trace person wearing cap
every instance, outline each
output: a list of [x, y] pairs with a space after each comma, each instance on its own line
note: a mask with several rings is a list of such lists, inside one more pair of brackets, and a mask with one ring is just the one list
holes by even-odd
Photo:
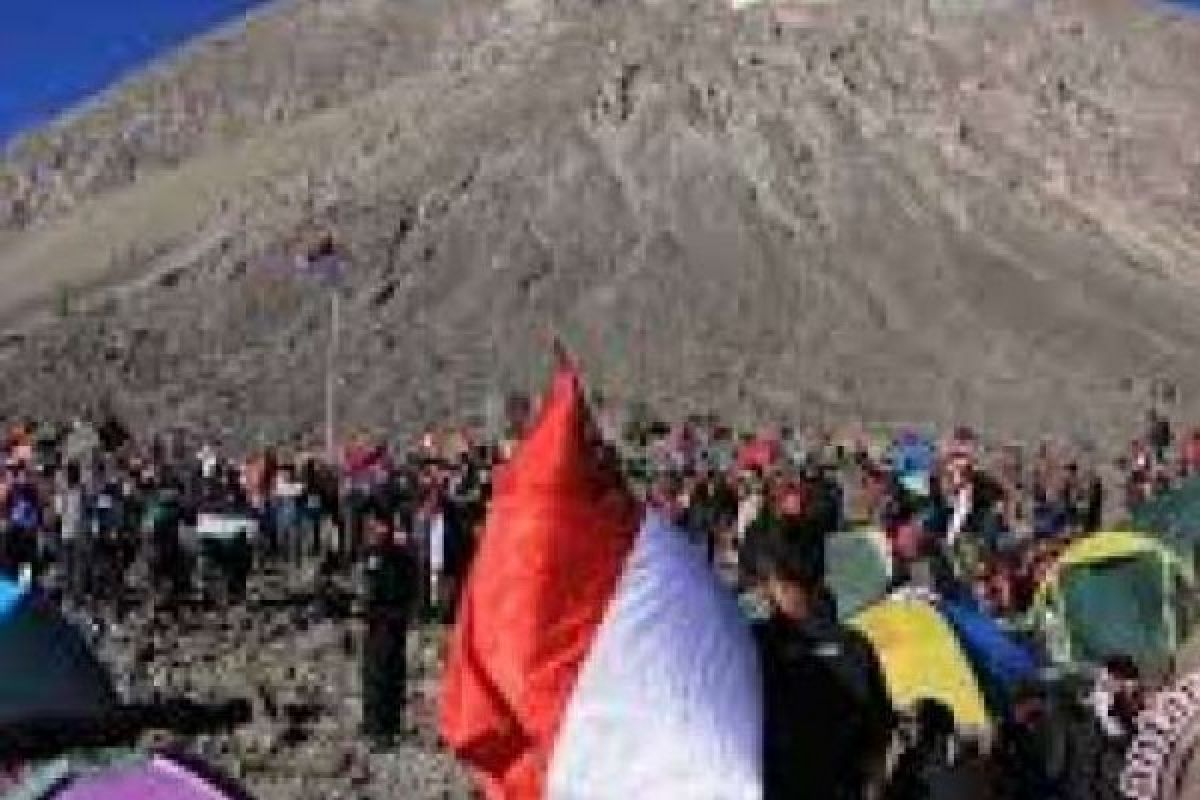
[[833, 616], [822, 609], [822, 588], [817, 567], [809, 552], [780, 524], [775, 523], [764, 533], [758, 563], [771, 609], [767, 618], [753, 626], [763, 678], [764, 735], [764, 800], [783, 800], [796, 797], [819, 797], [828, 800], [860, 800], [867, 796], [868, 786], [880, 777], [894, 722], [880, 661], [863, 635], [839, 624]]

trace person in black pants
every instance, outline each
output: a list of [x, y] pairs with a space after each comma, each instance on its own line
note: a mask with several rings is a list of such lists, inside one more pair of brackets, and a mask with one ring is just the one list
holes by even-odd
[[407, 531], [397, 531], [390, 513], [376, 506], [368, 506], [364, 511], [362, 521], [367, 543], [364, 565], [366, 631], [362, 651], [362, 672], [363, 732], [377, 747], [386, 748], [403, 730], [406, 693], [406, 638], [416, 591], [416, 564], [409, 545]]

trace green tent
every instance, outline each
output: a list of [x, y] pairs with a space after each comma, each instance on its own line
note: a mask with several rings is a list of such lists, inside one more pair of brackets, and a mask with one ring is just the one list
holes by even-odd
[[1195, 584], [1191, 566], [1154, 539], [1134, 533], [1115, 532], [1095, 534], [1075, 542], [1063, 552], [1037, 592], [1033, 610], [1053, 661], [1064, 665], [1095, 664], [1112, 655], [1129, 655], [1147, 670], [1167, 668], [1191, 626], [1191, 597]]
[[1132, 514], [1133, 527], [1139, 531], [1156, 535], [1193, 566], [1200, 564], [1200, 478], [1192, 478], [1173, 490], [1141, 504]]
[[836, 600], [839, 618], [848, 619], [886, 595], [893, 573], [888, 540], [883, 532], [871, 530], [858, 530], [836, 533], [826, 540], [826, 571], [827, 583]]

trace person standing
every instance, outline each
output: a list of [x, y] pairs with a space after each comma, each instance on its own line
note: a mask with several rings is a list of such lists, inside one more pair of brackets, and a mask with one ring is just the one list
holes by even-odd
[[1101, 530], [1103, 526], [1105, 499], [1105, 492], [1103, 482], [1098, 472], [1093, 470], [1089, 473], [1081, 522], [1081, 526], [1084, 533], [1093, 533]]
[[282, 549], [284, 559], [291, 571], [293, 577], [299, 573], [302, 567], [306, 549], [306, 540], [302, 518], [302, 505], [305, 499], [305, 485], [298, 479], [293, 465], [287, 464], [280, 466], [276, 474], [271, 499], [273, 521]]
[[1156, 464], [1160, 465], [1166, 463], [1168, 453], [1173, 443], [1174, 436], [1169, 419], [1164, 415], [1160, 414], [1156, 409], [1151, 409], [1147, 414], [1147, 427], [1146, 438], [1150, 445]]
[[141, 523], [141, 531], [146, 540], [152, 579], [159, 603], [164, 610], [174, 611], [186, 600], [191, 588], [180, 533], [183, 514], [177, 489], [154, 480], [148, 480], [145, 489], [149, 497]]
[[87, 514], [88, 501], [83, 487], [81, 470], [78, 464], [72, 462], [66, 465], [63, 484], [58, 493], [55, 504], [59, 525], [66, 598], [68, 602], [77, 607], [82, 604], [90, 592], [88, 565], [90, 560], [89, 533]]
[[91, 493], [90, 524], [92, 535], [90, 553], [94, 571], [93, 576], [96, 585], [105, 589], [96, 596], [107, 609], [115, 615], [119, 614], [124, 587], [120, 566], [121, 524], [123, 516], [121, 501], [123, 496], [117, 476], [110, 466], [104, 466], [95, 476], [94, 489]]
[[421, 573], [426, 582], [423, 588], [428, 602], [427, 609], [430, 620], [446, 624], [453, 622], [458, 595], [469, 557], [469, 547], [459, 511], [445, 494], [445, 476], [436, 473], [427, 485], [425, 498], [417, 516], [419, 545], [416, 549], [422, 558]]
[[36, 486], [31, 479], [25, 466], [19, 462], [10, 465], [10, 480], [4, 503], [4, 517], [7, 524], [7, 545], [9, 565], [15, 575], [24, 582], [33, 582], [37, 568], [39, 540], [44, 519], [42, 503]]
[[989, 777], [980, 760], [972, 754], [958, 735], [952, 711], [942, 701], [923, 697], [915, 705], [913, 741], [899, 758], [883, 795], [883, 800], [978, 800], [989, 797]]
[[810, 554], [780, 525], [766, 533], [759, 558], [772, 611], [754, 630], [762, 668], [764, 721], [764, 800], [785, 800], [796, 797], [818, 797], [830, 800], [864, 800], [870, 785], [882, 779], [884, 759], [895, 723], [879, 660], [869, 642], [860, 634], [839, 624], [822, 606], [822, 588]]
[[997, 774], [997, 786], [1000, 796], [1009, 800], [1064, 800], [1071, 748], [1080, 744], [1080, 739], [1071, 728], [1071, 723], [1052, 702], [1044, 687], [1032, 683], [1016, 687], [1006, 714], [1000, 722], [993, 757]]
[[415, 565], [410, 546], [407, 529], [396, 530], [391, 514], [375, 505], [363, 508], [362, 523], [367, 542], [364, 565], [366, 631], [362, 651], [362, 691], [363, 713], [362, 733], [378, 747], [387, 748], [402, 731], [406, 701], [406, 640], [415, 592]]

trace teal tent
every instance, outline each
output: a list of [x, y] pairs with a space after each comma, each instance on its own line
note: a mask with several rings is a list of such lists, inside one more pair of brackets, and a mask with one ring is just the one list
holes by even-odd
[[836, 600], [839, 618], [848, 619], [885, 596], [890, 586], [893, 570], [889, 542], [882, 532], [875, 530], [857, 530], [837, 533], [828, 538], [826, 544], [826, 563], [827, 583]]
[[1167, 667], [1192, 628], [1195, 578], [1189, 565], [1168, 548], [1148, 537], [1130, 532], [1105, 532], [1076, 541], [1061, 554], [1035, 595], [1033, 614], [1043, 632], [1052, 661], [1062, 665], [1099, 663], [1109, 656], [1128, 655], [1150, 671]]
[[1178, 554], [1194, 566], [1200, 563], [1200, 478], [1191, 478], [1177, 488], [1141, 504], [1132, 514], [1133, 527], [1138, 531], [1155, 535], [1167, 544]]

